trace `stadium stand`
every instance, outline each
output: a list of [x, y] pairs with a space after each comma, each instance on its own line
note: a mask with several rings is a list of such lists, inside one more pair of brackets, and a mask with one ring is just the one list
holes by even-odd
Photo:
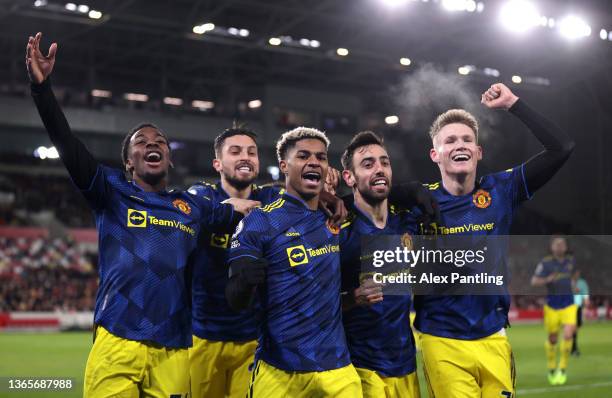
[[13, 311], [92, 311], [97, 284], [97, 275], [95, 271], [96, 253], [91, 251], [91, 246], [86, 243], [79, 243], [70, 238], [48, 238], [45, 230], [33, 228], [1, 228], [0, 236], [0, 261], [0, 298], [0, 312]]

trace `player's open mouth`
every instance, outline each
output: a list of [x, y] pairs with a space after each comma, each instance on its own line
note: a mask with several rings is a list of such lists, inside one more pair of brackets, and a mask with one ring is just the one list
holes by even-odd
[[150, 151], [145, 154], [144, 159], [147, 164], [152, 166], [156, 166], [160, 164], [162, 159], [162, 153], [159, 151]]
[[371, 183], [371, 187], [372, 186], [376, 188], [385, 188], [389, 186], [389, 182], [387, 178], [385, 177], [377, 177], [379, 178], [375, 178]]
[[241, 164], [237, 167], [236, 168], [237, 171], [244, 173], [250, 173], [252, 172], [254, 168], [249, 164], [242, 163], [244, 164]]
[[307, 172], [303, 174], [302, 173], [302, 178], [306, 181], [307, 185], [311, 186], [316, 187], [318, 186], [321, 179], [321, 174], [317, 172]]
[[465, 153], [461, 153], [453, 155], [451, 159], [455, 162], [465, 162], [470, 160], [471, 158], [471, 156], [469, 154]]

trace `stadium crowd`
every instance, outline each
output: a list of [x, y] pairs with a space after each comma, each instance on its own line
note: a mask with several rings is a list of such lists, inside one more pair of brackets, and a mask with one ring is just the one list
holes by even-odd
[[[69, 310], [93, 310], [97, 280], [94, 270], [98, 254], [87, 251], [70, 239], [17, 239], [0, 237], [0, 278], [4, 282], [0, 288], [0, 311]], [[0, 179], [0, 226], [34, 226], [32, 215], [50, 210], [66, 227], [93, 228], [92, 213], [66, 176], [40, 176], [7, 174]], [[546, 253], [545, 248], [517, 241], [516, 248], [509, 254], [509, 264], [513, 281], [527, 285], [537, 263]], [[543, 295], [516, 295], [512, 297], [513, 308], [521, 309], [541, 309], [546, 299]], [[544, 226], [550, 225], [550, 221], [530, 213], [516, 219], [522, 230], [545, 232]], [[594, 296], [591, 303], [596, 308], [606, 305], [606, 298]], [[593, 254], [583, 251], [578, 258], [593, 259]], [[582, 267], [587, 281], [596, 276]], [[58, 288], [60, 281], [63, 288]]]
[[95, 271], [96, 255], [69, 239], [21, 238], [10, 238], [0, 237], [0, 312], [13, 311], [92, 311], [97, 287], [97, 275]]
[[[97, 252], [68, 238], [12, 238], [0, 237], [0, 311], [93, 311], [97, 286], [97, 275], [95, 271], [97, 260]], [[515, 251], [509, 256], [513, 280], [523, 282], [531, 277], [538, 260], [545, 254], [541, 248], [527, 245], [520, 250]], [[512, 295], [512, 306], [517, 309], [526, 310], [533, 310], [542, 308], [545, 302], [545, 295]], [[609, 306], [608, 296], [592, 295], [589, 307], [596, 309]], [[587, 280], [593, 280], [587, 269], [586, 276]], [[590, 257], [588, 253], [583, 253], [583, 257]], [[69, 185], [66, 192], [73, 191]]]
[[63, 224], [68, 227], [93, 227], [93, 218], [89, 209], [80, 195], [73, 188], [69, 179], [64, 176], [40, 176], [17, 174], [5, 174], [0, 181], [0, 225], [19, 225], [24, 226], [34, 224], [34, 219], [42, 212], [50, 212]]

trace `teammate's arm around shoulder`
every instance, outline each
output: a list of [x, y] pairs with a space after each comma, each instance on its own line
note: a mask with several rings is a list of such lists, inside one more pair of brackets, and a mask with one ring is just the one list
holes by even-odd
[[322, 190], [319, 196], [319, 207], [327, 216], [331, 222], [333, 224], [339, 227], [344, 222], [346, 218], [348, 213], [345, 205], [343, 200], [335, 195], [335, 193], [332, 193], [325, 190]]
[[223, 201], [222, 203], [231, 205], [234, 209], [234, 211], [239, 213], [245, 216], [249, 214], [255, 207], [261, 206], [261, 202], [247, 199], [234, 198], [230, 198]]
[[416, 207], [419, 209], [421, 216], [419, 221], [427, 225], [435, 222], [439, 222], [440, 218], [440, 211], [438, 202], [429, 190], [420, 181], [411, 181], [398, 184], [392, 186], [389, 196], [389, 203], [400, 208], [409, 209]]
[[47, 56], [43, 55], [40, 49], [41, 33], [39, 32], [33, 37], [29, 37], [26, 49], [26, 65], [31, 84], [31, 92], [41, 118], [52, 142], [58, 150], [60, 156], [76, 186], [82, 190], [88, 190], [97, 172], [98, 164], [82, 142], [74, 136], [52, 90], [49, 78], [53, 70], [56, 58], [57, 44], [53, 43], [50, 47]]
[[557, 126], [532, 108], [524, 101], [520, 99], [504, 84], [498, 83], [493, 85], [482, 94], [482, 104], [491, 109], [505, 109], [521, 120], [525, 124], [544, 147], [544, 150], [526, 162], [524, 166], [524, 177], [529, 196], [551, 179], [554, 175], [563, 165], [573, 151], [575, 144], [573, 140]]
[[231, 198], [221, 201], [217, 198], [210, 186], [203, 184], [196, 184], [190, 187], [187, 192], [194, 196], [199, 203], [202, 209], [202, 222], [207, 228], [216, 232], [223, 231], [233, 232], [236, 226], [243, 217], [256, 207], [262, 204], [258, 201], [245, 199]]

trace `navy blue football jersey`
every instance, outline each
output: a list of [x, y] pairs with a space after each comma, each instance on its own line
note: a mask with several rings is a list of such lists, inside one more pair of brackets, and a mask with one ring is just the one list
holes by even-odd
[[150, 341], [166, 347], [187, 347], [192, 344], [190, 295], [191, 289], [191, 264], [190, 257], [196, 246], [201, 224], [226, 228], [233, 218], [233, 206], [216, 203], [181, 191], [159, 192], [146, 192], [133, 182], [127, 181], [122, 171], [100, 165], [90, 187], [82, 192], [94, 211], [99, 237], [99, 288], [96, 301], [94, 322], [120, 337], [138, 341]]
[[[343, 322], [352, 362], [356, 367], [372, 370], [386, 377], [400, 377], [416, 371], [415, 345], [409, 317], [412, 300], [410, 294], [404, 295], [385, 295], [383, 301], [369, 306], [356, 306], [343, 313]], [[362, 253], [361, 242], [363, 237], [379, 235], [402, 235], [407, 233], [413, 236], [417, 231], [417, 223], [412, 213], [405, 211], [397, 212], [391, 207], [385, 228], [380, 229], [355, 205], [352, 211], [354, 217], [349, 217], [347, 222], [342, 225], [340, 241], [343, 282], [343, 288], [351, 292], [358, 287], [361, 271], [361, 257], [369, 253]]]
[[[258, 330], [256, 316], [257, 305], [248, 310], [237, 312], [230, 308], [225, 297], [225, 290], [228, 280], [228, 271], [227, 260], [229, 252], [231, 234], [217, 233], [207, 230], [203, 230], [200, 235], [199, 243], [194, 260], [193, 283], [193, 334], [201, 338], [216, 341], [244, 341], [255, 340], [258, 336]], [[219, 203], [229, 198], [220, 181], [215, 184], [200, 183], [193, 186], [187, 192], [203, 197], [209, 198], [215, 202]], [[260, 187], [253, 185], [251, 193], [248, 199], [258, 201], [263, 205], [271, 202], [278, 197], [284, 190], [280, 187]]]
[[574, 296], [571, 277], [574, 269], [574, 260], [572, 256], [567, 256], [561, 261], [558, 260], [551, 256], [546, 256], [537, 266], [535, 272], [535, 276], [545, 278], [552, 274], [556, 274], [556, 280], [546, 285], [548, 291], [547, 300], [547, 305], [554, 309], [562, 309], [574, 304]]
[[262, 359], [273, 366], [286, 371], [322, 371], [340, 368], [350, 363], [341, 317], [340, 287], [341, 283], [339, 247], [339, 227], [328, 226], [325, 214], [320, 210], [311, 210], [299, 199], [285, 192], [280, 199], [250, 213], [237, 227], [230, 248], [230, 262], [241, 257], [265, 258], [268, 262], [266, 282], [256, 288], [262, 312], [261, 333], [255, 359]]
[[[433, 225], [436, 235], [509, 235], [513, 217], [519, 204], [530, 197], [524, 175], [524, 164], [508, 170], [481, 177], [477, 182], [473, 192], [462, 196], [455, 196], [446, 191], [440, 182], [428, 186], [431, 192], [440, 205], [441, 221], [439, 225]], [[420, 332], [442, 337], [472, 340], [488, 336], [500, 330], [506, 325], [510, 301], [508, 293], [494, 295], [423, 295], [415, 296], [416, 321], [415, 326]], [[506, 269], [506, 250], [500, 246], [495, 253], [488, 252], [488, 256], [496, 263], [496, 269]]]

